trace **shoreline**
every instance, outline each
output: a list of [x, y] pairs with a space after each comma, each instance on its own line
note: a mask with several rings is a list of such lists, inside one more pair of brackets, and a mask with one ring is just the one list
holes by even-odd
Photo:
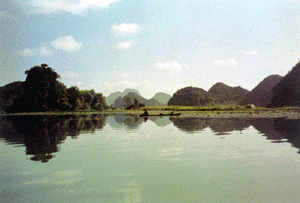
[[[178, 116], [171, 116], [178, 118], [277, 118], [296, 119], [300, 119], [300, 109], [246, 109], [244, 110], [209, 110], [205, 111], [193, 110], [179, 110], [175, 112], [182, 114]], [[92, 116], [107, 114], [109, 115], [122, 114], [130, 116], [137, 116], [144, 112], [141, 110], [124, 110], [116, 111], [95, 111], [87, 112], [89, 111], [61, 112], [38, 112], [22, 113], [4, 114], [0, 114], [0, 116], [28, 116], [32, 115], [49, 116], [76, 115], [94, 115]], [[150, 114], [158, 114], [160, 113], [167, 114], [171, 112], [170, 110], [148, 110]]]

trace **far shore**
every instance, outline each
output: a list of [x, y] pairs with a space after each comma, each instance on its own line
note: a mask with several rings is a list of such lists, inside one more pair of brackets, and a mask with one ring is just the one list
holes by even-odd
[[[294, 107], [286, 108], [270, 108], [244, 109], [193, 109], [189, 108], [187, 109], [181, 108], [178, 110], [174, 109], [176, 113], [181, 113], [181, 116], [175, 116], [173, 117], [185, 118], [189, 117], [208, 118], [279, 118], [296, 119], [300, 119], [300, 108]], [[94, 111], [73, 111], [61, 112], [57, 111], [41, 112], [20, 113], [16, 113], [8, 114], [4, 113], [0, 114], [2, 116], [15, 116], [38, 115], [51, 115], [55, 116], [64, 115], [93, 115], [109, 114], [107, 115], [122, 114], [132, 116], [137, 116], [144, 112], [144, 109], [130, 110], [124, 110], [116, 109], [118, 110]], [[160, 109], [146, 108], [150, 115], [157, 115], [160, 113], [164, 114], [168, 114], [172, 111], [169, 107], [167, 110], [162, 108]]]

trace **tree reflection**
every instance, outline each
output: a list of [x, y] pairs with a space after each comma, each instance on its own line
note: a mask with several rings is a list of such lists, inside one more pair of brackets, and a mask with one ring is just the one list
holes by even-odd
[[[24, 145], [26, 148], [26, 154], [31, 156], [30, 160], [43, 162], [47, 162], [54, 157], [54, 153], [59, 152], [59, 145], [69, 136], [76, 139], [82, 133], [92, 133], [99, 129], [105, 127], [107, 115], [100, 115], [85, 115], [51, 116], [14, 116], [0, 117], [0, 139], [11, 145]], [[266, 118], [256, 119], [243, 119], [239, 118], [233, 119], [215, 119], [166, 117], [160, 118], [151, 117], [147, 120], [153, 122], [158, 126], [166, 126], [171, 122], [180, 130], [186, 132], [198, 132], [208, 127], [217, 135], [229, 133], [237, 130], [241, 131], [252, 126], [265, 136], [266, 138], [275, 142], [290, 142], [292, 146], [300, 149], [300, 120], [280, 119], [270, 119]], [[145, 122], [144, 118], [137, 116], [132, 116], [119, 115], [107, 118], [107, 121], [113, 129], [121, 128], [125, 128], [130, 130], [139, 128]]]
[[62, 143], [68, 136], [75, 138], [81, 133], [89, 132], [93, 132], [97, 129], [102, 129], [105, 124], [106, 115], [102, 115], [92, 116], [94, 115], [82, 116], [71, 115], [65, 116], [15, 116], [1, 117], [0, 132], [0, 138], [4, 138], [4, 141], [9, 144], [24, 144], [26, 147], [26, 155], [34, 155], [29, 159], [35, 161], [47, 162], [55, 156], [52, 154], [59, 150], [58, 144]]

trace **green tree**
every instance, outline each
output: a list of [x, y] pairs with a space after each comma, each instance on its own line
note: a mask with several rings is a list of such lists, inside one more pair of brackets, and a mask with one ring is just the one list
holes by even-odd
[[24, 93], [17, 98], [16, 99], [10, 110], [13, 112], [33, 112], [55, 110], [64, 110], [69, 108], [68, 97], [65, 85], [57, 80], [61, 77], [53, 69], [46, 64], [42, 64], [39, 66], [35, 66], [30, 69], [25, 71], [26, 76], [27, 75], [26, 79], [24, 83]]
[[82, 103], [82, 108], [85, 109], [91, 109], [91, 106], [94, 99], [95, 94], [94, 90], [80, 90], [80, 93], [82, 97], [81, 101]]
[[79, 88], [75, 86], [71, 86], [71, 87], [67, 89], [68, 96], [69, 98], [70, 108], [71, 110], [75, 110], [80, 109], [81, 105], [81, 96]]
[[135, 97], [134, 100], [134, 106], [137, 107], [138, 107], [140, 103], [139, 102], [139, 98]]
[[97, 95], [96, 93], [92, 102], [91, 106], [93, 109], [102, 110], [108, 109], [108, 107], [106, 103], [105, 98], [102, 93], [97, 93]]
[[133, 103], [132, 98], [131, 96], [127, 95], [123, 98], [123, 99], [125, 103], [126, 107], [124, 108], [127, 108]]

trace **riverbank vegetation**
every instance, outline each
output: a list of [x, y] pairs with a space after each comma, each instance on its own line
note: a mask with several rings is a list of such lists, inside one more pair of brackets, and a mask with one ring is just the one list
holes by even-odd
[[112, 115], [117, 114], [132, 115], [134, 116], [139, 115], [144, 112], [144, 108], [148, 111], [150, 115], [168, 114], [174, 110], [176, 114], [177, 113], [181, 113], [180, 117], [201, 117], [205, 118], [208, 117], [215, 118], [222, 117], [220, 118], [237, 117], [266, 117], [273, 118], [277, 117], [300, 118], [300, 107], [290, 107], [272, 108], [256, 107], [255, 109], [247, 108], [243, 106], [223, 105], [216, 106], [203, 106], [199, 107], [183, 106], [155, 106], [143, 107], [139, 109], [132, 109], [128, 110], [122, 109], [112, 109], [100, 110], [92, 109], [84, 110], [62, 111], [31, 112], [13, 113], [4, 113], [0, 114], [3, 116], [7, 115], [12, 116], [37, 115], [63, 116], [64, 115], [94, 115], [92, 116], [101, 115]]
[[57, 73], [50, 67], [46, 64], [42, 64], [39, 66], [35, 66], [24, 72], [27, 76], [25, 82], [15, 82], [7, 85], [1, 88], [1, 112], [11, 113], [28, 112], [37, 112], [60, 111], [85, 110], [106, 110], [108, 107], [105, 101], [105, 97], [101, 93], [97, 93], [93, 90], [79, 90], [79, 87], [74, 86], [67, 88], [63, 83], [59, 81], [60, 75]]

